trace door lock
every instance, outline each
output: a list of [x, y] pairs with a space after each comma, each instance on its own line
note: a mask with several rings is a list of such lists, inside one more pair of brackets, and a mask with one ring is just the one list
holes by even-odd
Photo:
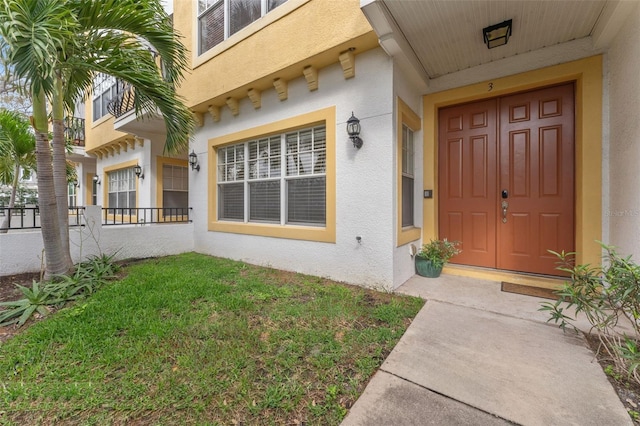
[[508, 191], [506, 190], [502, 190], [502, 191], [501, 195], [503, 199], [507, 199], [508, 197]]
[[[508, 202], [505, 200], [504, 199], [501, 203], [502, 211], [502, 221], [503, 223], [507, 223], [507, 216]], [[503, 191], [503, 194], [507, 192], [505, 191]]]

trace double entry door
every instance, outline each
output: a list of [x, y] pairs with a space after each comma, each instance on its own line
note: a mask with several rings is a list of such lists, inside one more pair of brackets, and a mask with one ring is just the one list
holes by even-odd
[[439, 237], [462, 242], [462, 252], [451, 261], [461, 264], [548, 275], [558, 275], [556, 259], [549, 251], [573, 251], [575, 239], [574, 212], [574, 85], [571, 83], [497, 98], [439, 109], [439, 140], [438, 144], [439, 184], [438, 191]]

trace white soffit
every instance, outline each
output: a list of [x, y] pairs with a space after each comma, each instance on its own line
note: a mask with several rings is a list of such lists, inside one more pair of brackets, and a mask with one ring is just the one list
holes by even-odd
[[[526, 1], [510, 0], [483, 1], [479, 0], [428, 0], [418, 1], [396, 0], [361, 0], [362, 9], [380, 38], [382, 47], [392, 38], [417, 71], [431, 79], [509, 57], [591, 36], [597, 24], [602, 27], [603, 21], [598, 21], [606, 7], [619, 2], [600, 0], [530, 0]], [[488, 50], [483, 41], [482, 28], [511, 19], [513, 20], [513, 33], [507, 45]]]

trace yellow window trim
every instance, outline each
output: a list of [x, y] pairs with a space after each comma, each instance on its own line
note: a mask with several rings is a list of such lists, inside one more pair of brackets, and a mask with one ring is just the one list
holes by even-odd
[[[138, 164], [138, 160], [137, 159], [124, 162], [120, 163], [103, 168], [103, 175], [100, 180], [103, 187], [103, 207], [108, 207], [108, 180], [106, 177], [109, 172], [132, 167]], [[139, 180], [140, 179], [136, 178], [136, 208], [138, 207], [139, 191]]]
[[[208, 140], [208, 149], [209, 213], [209, 231], [244, 234], [280, 238], [335, 243], [336, 239], [336, 179], [335, 172], [336, 168], [335, 159], [336, 131], [336, 107], [330, 107], [324, 109], [275, 122], [215, 138]], [[246, 223], [217, 220], [217, 149], [229, 144], [243, 142], [260, 137], [264, 137], [313, 126], [319, 124], [324, 124], [326, 128], [326, 223], [324, 227]]]
[[[602, 62], [602, 55], [592, 57], [496, 79], [476, 84], [423, 96], [424, 127], [429, 130], [424, 132], [424, 188], [437, 188], [438, 180], [437, 171], [438, 109], [442, 107], [489, 98], [566, 82], [575, 82], [575, 195], [576, 259], [577, 263], [601, 264], [601, 247], [595, 242], [602, 240]], [[437, 192], [435, 198], [423, 200], [423, 226], [425, 238], [437, 238], [438, 200]]]
[[415, 132], [421, 131], [421, 119], [399, 96], [397, 99], [397, 133], [396, 137], [397, 143], [397, 247], [401, 246], [413, 241], [420, 240], [422, 229], [418, 227], [402, 227], [402, 159], [403, 125], [407, 126]]

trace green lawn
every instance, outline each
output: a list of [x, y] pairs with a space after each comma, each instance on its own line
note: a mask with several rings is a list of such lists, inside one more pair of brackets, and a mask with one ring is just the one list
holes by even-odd
[[243, 263], [191, 253], [138, 263], [125, 268], [126, 277], [103, 288], [98, 293], [35, 324], [0, 346], [0, 423], [11, 424], [209, 424], [338, 425], [378, 367], [392, 349], [424, 302], [419, 299], [366, 290], [320, 278], [248, 265]]

